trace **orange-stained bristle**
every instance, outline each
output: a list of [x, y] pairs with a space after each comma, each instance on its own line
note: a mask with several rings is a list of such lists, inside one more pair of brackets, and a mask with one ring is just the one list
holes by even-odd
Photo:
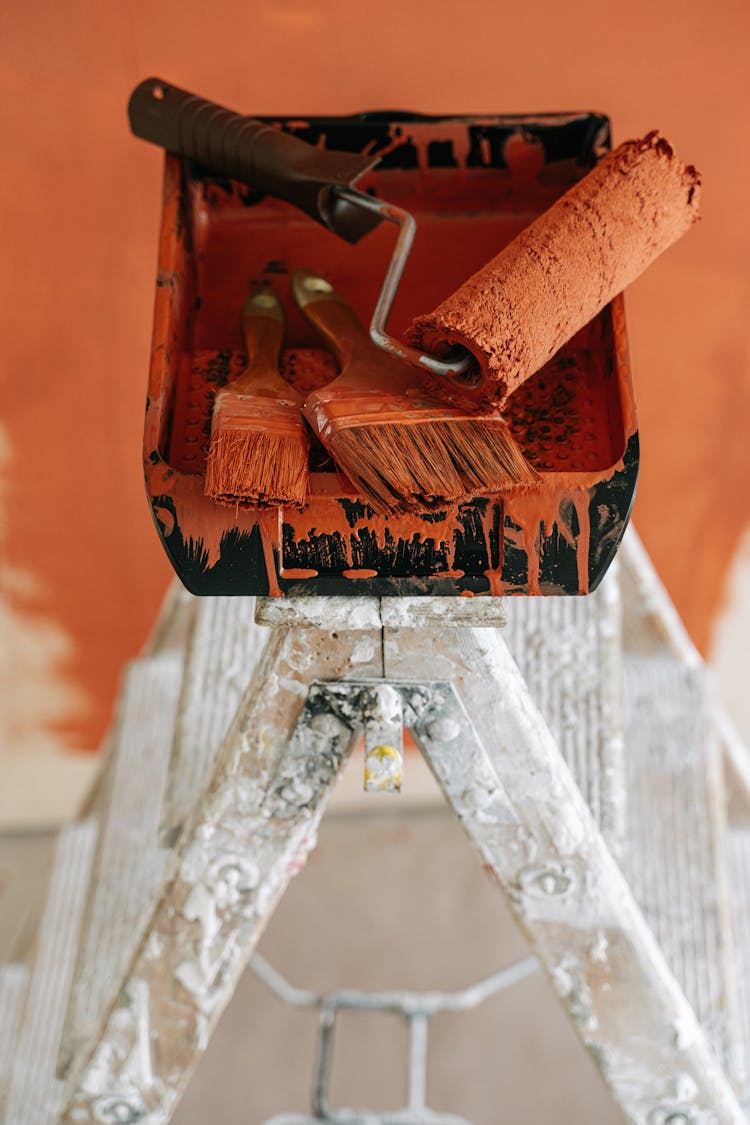
[[204, 492], [215, 501], [232, 506], [262, 506], [284, 504], [302, 507], [307, 497], [309, 441], [298, 403], [284, 402], [264, 396], [240, 395], [228, 390], [217, 395], [212, 421], [212, 433], [206, 468]]
[[230, 505], [257, 506], [284, 504], [300, 507], [305, 503], [308, 485], [308, 443], [301, 429], [288, 436], [257, 430], [224, 428], [213, 432], [206, 469], [205, 493], [216, 501]]
[[539, 473], [526, 461], [502, 417], [452, 420], [427, 421], [418, 425], [401, 426], [397, 422], [366, 426], [338, 426], [333, 421], [326, 435], [326, 443], [338, 464], [376, 509], [383, 512], [438, 507], [477, 495], [532, 486], [540, 480]]

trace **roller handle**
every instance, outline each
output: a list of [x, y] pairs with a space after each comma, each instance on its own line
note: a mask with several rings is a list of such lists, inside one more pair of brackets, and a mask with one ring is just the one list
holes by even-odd
[[259, 191], [289, 202], [349, 242], [355, 242], [380, 222], [378, 216], [336, 197], [335, 187], [351, 187], [360, 176], [377, 162], [378, 157], [317, 148], [277, 128], [234, 112], [157, 78], [148, 78], [136, 87], [129, 100], [128, 115], [132, 132], [140, 138], [154, 143], [177, 155], [194, 160], [217, 174], [246, 183]]

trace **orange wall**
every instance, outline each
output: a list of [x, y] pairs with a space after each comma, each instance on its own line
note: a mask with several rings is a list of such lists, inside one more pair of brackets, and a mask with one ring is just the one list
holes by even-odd
[[[750, 365], [748, 333], [748, 67], [750, 10], [745, 0], [658, 2], [502, 5], [493, 0], [358, 5], [351, 0], [124, 2], [5, 0], [0, 13], [0, 66], [2, 294], [0, 314], [3, 420], [11, 456], [3, 471], [0, 530], [5, 596], [17, 622], [53, 626], [72, 643], [50, 657], [50, 674], [71, 692], [53, 720], [69, 746], [94, 747], [106, 721], [120, 664], [144, 639], [170, 574], [150, 523], [142, 488], [139, 451], [150, 330], [161, 171], [161, 154], [129, 136], [124, 113], [128, 93], [139, 79], [154, 73], [246, 112], [316, 114], [396, 107], [433, 112], [494, 112], [594, 108], [611, 114], [617, 141], [658, 126], [705, 175], [704, 221], [632, 288], [628, 304], [644, 453], [636, 521], [695, 639], [705, 648], [731, 553], [750, 518]], [[33, 661], [18, 660], [16, 677], [33, 675]], [[84, 689], [85, 701], [74, 703], [73, 690]]]

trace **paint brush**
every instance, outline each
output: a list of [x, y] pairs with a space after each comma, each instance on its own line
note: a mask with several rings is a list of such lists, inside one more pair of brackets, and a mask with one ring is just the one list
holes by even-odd
[[327, 280], [307, 270], [294, 271], [291, 291], [302, 312], [334, 352], [342, 369], [340, 376], [305, 399], [303, 414], [342, 470], [375, 509], [382, 512], [441, 507], [469, 497], [532, 485], [540, 479], [518, 448], [504, 419], [498, 413], [479, 415], [458, 411], [428, 391], [413, 368], [374, 345], [346, 302]]
[[284, 314], [280, 301], [270, 286], [263, 286], [249, 295], [243, 307], [242, 318], [248, 361], [246, 369], [235, 381], [217, 394], [213, 410], [211, 435], [204, 489], [206, 495], [223, 504], [247, 507], [283, 504], [301, 507], [307, 496], [309, 437], [301, 412], [302, 396], [281, 377], [278, 368], [284, 329]]

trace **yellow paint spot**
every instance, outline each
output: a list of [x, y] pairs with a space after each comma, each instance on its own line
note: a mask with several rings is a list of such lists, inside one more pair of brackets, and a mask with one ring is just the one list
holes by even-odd
[[379, 745], [369, 749], [366, 754], [365, 771], [365, 789], [370, 790], [397, 791], [401, 789], [403, 774], [403, 762], [401, 752], [394, 747], [387, 745]]
[[393, 747], [385, 745], [380, 745], [372, 748], [368, 752], [368, 758], [374, 758], [377, 760], [383, 761], [388, 758], [400, 760], [400, 753]]

